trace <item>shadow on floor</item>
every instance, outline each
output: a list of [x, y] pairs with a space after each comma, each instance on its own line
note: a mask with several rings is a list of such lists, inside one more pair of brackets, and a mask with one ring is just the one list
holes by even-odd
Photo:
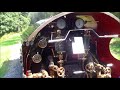
[[9, 67], [8, 66], [11, 61], [5, 61], [0, 69], [0, 78], [2, 78], [9, 69]]
[[15, 60], [11, 60], [5, 61], [0, 69], [0, 78], [22, 78], [22, 68], [20, 63], [20, 59], [13, 59]]

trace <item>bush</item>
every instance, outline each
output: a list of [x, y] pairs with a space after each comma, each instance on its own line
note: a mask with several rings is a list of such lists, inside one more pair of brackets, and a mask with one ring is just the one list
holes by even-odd
[[24, 29], [28, 28], [28, 26], [30, 23], [30, 18], [28, 18], [24, 16], [23, 16], [21, 12], [0, 12], [0, 37], [7, 33], [14, 32], [20, 32]]

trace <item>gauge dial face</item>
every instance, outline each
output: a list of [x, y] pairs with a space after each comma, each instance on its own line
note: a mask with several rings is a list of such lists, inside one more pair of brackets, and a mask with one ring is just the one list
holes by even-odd
[[32, 57], [32, 59], [34, 63], [40, 63], [42, 59], [41, 55], [38, 53], [36, 54]]
[[79, 29], [81, 29], [84, 25], [84, 20], [80, 19], [77, 19], [75, 22], [76, 27]]
[[66, 23], [64, 19], [59, 19], [57, 22], [57, 27], [60, 29], [64, 29], [66, 27]]
[[47, 47], [47, 41], [45, 37], [44, 37], [39, 41], [38, 45], [40, 48], [44, 48]]

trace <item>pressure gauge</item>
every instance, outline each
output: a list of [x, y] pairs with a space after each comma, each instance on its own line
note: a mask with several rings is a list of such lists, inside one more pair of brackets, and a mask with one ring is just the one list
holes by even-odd
[[63, 19], [58, 19], [57, 23], [57, 27], [60, 29], [64, 29], [66, 26], [66, 21]]
[[81, 29], [84, 25], [84, 20], [82, 19], [77, 19], [75, 22], [76, 27], [79, 29]]
[[43, 48], [47, 47], [47, 38], [46, 37], [42, 37], [42, 39], [38, 42], [38, 46], [41, 48]]
[[35, 54], [32, 58], [33, 62], [36, 63], [40, 63], [42, 59], [41, 55], [37, 52], [37, 54]]

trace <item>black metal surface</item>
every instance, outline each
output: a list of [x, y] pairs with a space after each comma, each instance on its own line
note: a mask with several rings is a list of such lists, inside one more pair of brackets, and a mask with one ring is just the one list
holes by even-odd
[[69, 78], [85, 78], [86, 77], [85, 73], [74, 74], [75, 71], [83, 71], [82, 66], [82, 61], [67, 61], [69, 62], [65, 62], [64, 66], [65, 70], [65, 74], [66, 76], [64, 77]]

